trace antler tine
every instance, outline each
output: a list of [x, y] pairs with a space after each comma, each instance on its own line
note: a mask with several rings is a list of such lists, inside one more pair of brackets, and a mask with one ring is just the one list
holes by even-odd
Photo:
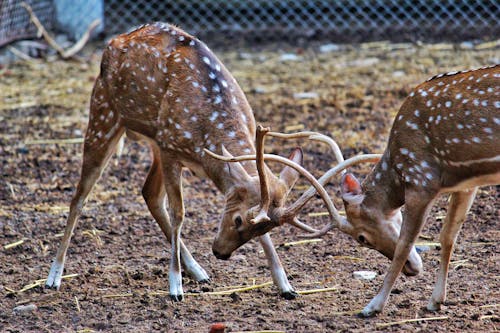
[[256, 131], [256, 165], [259, 177], [261, 193], [261, 201], [259, 211], [255, 217], [250, 222], [255, 223], [265, 222], [271, 219], [267, 216], [270, 204], [270, 200], [267, 175], [265, 168], [264, 155], [264, 143], [266, 134], [270, 131], [270, 128], [265, 128], [258, 124]]
[[289, 224], [305, 231], [312, 234], [317, 234], [321, 232], [321, 230], [318, 230], [313, 228], [302, 222], [296, 217], [294, 217], [289, 223]]
[[307, 138], [315, 141], [319, 141], [325, 143], [329, 145], [338, 163], [343, 163], [344, 159], [343, 155], [338, 145], [335, 140], [330, 137], [325, 135], [318, 132], [306, 131], [301, 132], [291, 133], [287, 134], [278, 132], [270, 132], [266, 135], [276, 137], [287, 139], [298, 138]]
[[[327, 183], [335, 176], [340, 173], [343, 173], [347, 168], [357, 164], [363, 163], [378, 162], [382, 156], [381, 154], [365, 154], [356, 156], [350, 158], [330, 169], [317, 181], [323, 187]], [[335, 227], [345, 231], [349, 226], [349, 224], [343, 217], [338, 220], [334, 220], [317, 232], [305, 235], [301, 237], [310, 238], [320, 237], [322, 236]], [[308, 201], [313, 197], [316, 192], [316, 187], [311, 187], [294, 203], [288, 209], [292, 215], [297, 214]]]
[[[268, 160], [278, 162], [286, 165], [294, 169], [306, 178], [321, 197], [325, 203], [328, 211], [332, 219], [338, 224], [343, 223], [343, 219], [338, 212], [323, 186], [318, 181], [315, 177], [300, 165], [288, 159], [281, 156], [270, 154], [263, 154], [264, 160]], [[301, 222], [297, 223], [298, 220], [293, 221], [298, 210], [284, 209], [280, 215], [280, 220], [281, 220], [290, 224], [298, 227], [308, 232], [312, 231], [313, 229], [309, 227], [309, 230], [298, 225], [305, 225]], [[209, 150], [204, 149], [205, 152], [214, 158], [228, 162], [235, 162], [252, 160], [256, 160], [256, 155], [244, 155], [236, 157], [227, 157], [215, 154]], [[316, 193], [313, 189], [311, 192], [311, 198]], [[317, 232], [320, 233], [321, 229]]]

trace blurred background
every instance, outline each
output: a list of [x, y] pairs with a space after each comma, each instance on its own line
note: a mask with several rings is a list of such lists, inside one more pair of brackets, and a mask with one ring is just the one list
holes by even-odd
[[[235, 0], [226, 1], [214, 0], [177, 0], [173, 1], [147, 0], [26, 0], [46, 29], [66, 35], [71, 40], [79, 39], [93, 20], [100, 19], [100, 24], [91, 35], [102, 37], [124, 32], [146, 22], [159, 21], [173, 23], [209, 42], [213, 41], [226, 42], [231, 39], [267, 42], [281, 40], [298, 43], [306, 39], [327, 39], [338, 42], [363, 42], [377, 40], [407, 41], [486, 40], [495, 38], [500, 32], [500, 2], [484, 0], [447, 0], [443, 1], [429, 0], [319, 0], [312, 1], [294, 0], [257, 0], [253, 1]], [[0, 47], [16, 40], [37, 37], [37, 31], [19, 0], [2, 0], [0, 4]]]

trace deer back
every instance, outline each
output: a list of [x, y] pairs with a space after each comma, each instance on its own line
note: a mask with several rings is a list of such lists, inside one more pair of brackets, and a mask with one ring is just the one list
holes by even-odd
[[205, 155], [203, 148], [220, 151], [222, 145], [235, 153], [254, 153], [253, 138], [255, 131], [255, 123], [252, 111], [241, 89], [234, 78], [204, 43], [176, 27], [162, 23], [148, 24], [130, 33], [117, 36], [109, 44], [103, 55], [100, 75], [97, 80], [92, 99], [110, 104], [112, 109], [118, 113], [118, 121], [126, 128], [154, 140], [164, 152], [200, 163]]
[[398, 172], [404, 182], [419, 186], [435, 186], [441, 188], [452, 188], [464, 180], [497, 173], [500, 166], [500, 65], [471, 71], [450, 73], [438, 75], [416, 87], [404, 103], [396, 117], [391, 133], [385, 158], [381, 162], [382, 170], [387, 168], [388, 162]]

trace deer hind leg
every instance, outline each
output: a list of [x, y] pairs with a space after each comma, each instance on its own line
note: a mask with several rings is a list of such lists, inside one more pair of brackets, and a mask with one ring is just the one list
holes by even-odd
[[271, 273], [274, 283], [278, 288], [281, 296], [288, 300], [295, 299], [298, 295], [293, 288], [289, 282], [285, 272], [279, 258], [270, 236], [267, 233], [262, 236], [261, 235], [259, 239], [269, 264], [271, 271]]
[[363, 317], [370, 317], [382, 311], [387, 301], [393, 286], [405, 263], [425, 220], [429, 209], [435, 197], [417, 190], [408, 189], [405, 195], [406, 208], [404, 213], [401, 231], [396, 247], [393, 259], [384, 280], [382, 287], [378, 293], [361, 312], [359, 315]]
[[181, 176], [182, 166], [162, 156], [162, 166], [165, 188], [168, 200], [168, 211], [171, 223], [171, 246], [172, 250], [169, 271], [169, 290], [170, 296], [173, 301], [180, 301], [183, 299], [182, 278], [181, 271], [180, 252], [181, 246], [180, 235], [185, 213], [182, 192], [182, 181]]
[[88, 195], [101, 174], [114, 151], [120, 138], [123, 134], [124, 130], [117, 121], [114, 126], [106, 126], [106, 124], [100, 122], [99, 117], [97, 117], [97, 121], [93, 121], [91, 116], [85, 138], [82, 167], [80, 179], [77, 188], [70, 205], [70, 209], [63, 237], [55, 258], [51, 266], [49, 274], [46, 283], [46, 287], [51, 288], [59, 289], [61, 282], [61, 278], [64, 268], [66, 254], [78, 218]]
[[[171, 241], [172, 229], [169, 217], [165, 208], [166, 198], [165, 184], [164, 182], [160, 154], [156, 147], [153, 147], [153, 162], [142, 191], [143, 196], [151, 213], [170, 243]], [[180, 249], [181, 261], [187, 273], [197, 281], [205, 283], [211, 281], [205, 270], [198, 264], [182, 241], [182, 240], [179, 241]]]
[[454, 245], [461, 227], [472, 204], [477, 191], [477, 187], [468, 191], [455, 192], [451, 194], [451, 197], [446, 218], [440, 236], [441, 250], [440, 267], [436, 283], [431, 297], [427, 306], [427, 309], [431, 311], [436, 311], [440, 310], [440, 305], [446, 300], [446, 288], [449, 264]]

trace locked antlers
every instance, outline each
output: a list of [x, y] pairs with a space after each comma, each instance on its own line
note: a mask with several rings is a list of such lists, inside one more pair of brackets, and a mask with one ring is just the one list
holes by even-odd
[[[287, 223], [303, 230], [309, 233], [306, 237], [317, 237], [325, 234], [331, 229], [336, 227], [346, 232], [351, 229], [350, 225], [346, 219], [341, 216], [335, 207], [324, 187], [329, 180], [338, 174], [343, 172], [348, 167], [363, 162], [372, 162], [377, 161], [381, 156], [377, 154], [363, 155], [344, 160], [343, 156], [336, 142], [329, 137], [315, 132], [301, 132], [289, 134], [285, 134], [276, 132], [270, 132], [270, 128], [264, 128], [259, 125], [256, 132], [256, 155], [244, 155], [236, 157], [231, 157], [221, 156], [205, 149], [205, 152], [214, 158], [228, 162], [235, 162], [252, 160], [256, 160], [256, 163], [260, 181], [261, 195], [261, 201], [258, 207], [254, 207], [254, 218], [250, 221], [256, 224], [270, 221], [269, 213], [270, 201], [268, 182], [265, 161], [266, 159], [284, 164], [294, 169], [311, 183], [312, 187], [307, 190], [296, 202], [285, 208], [279, 208], [272, 212], [273, 218], [279, 221], [279, 224]], [[339, 164], [329, 170], [318, 180], [309, 172], [300, 165], [290, 160], [277, 155], [269, 154], [264, 154], [264, 140], [266, 135], [288, 139], [291, 138], [305, 138], [326, 143], [330, 146]], [[320, 195], [326, 206], [332, 221], [320, 230], [311, 227], [301, 222], [296, 216], [299, 212], [311, 198], [313, 198], [316, 192]]]

